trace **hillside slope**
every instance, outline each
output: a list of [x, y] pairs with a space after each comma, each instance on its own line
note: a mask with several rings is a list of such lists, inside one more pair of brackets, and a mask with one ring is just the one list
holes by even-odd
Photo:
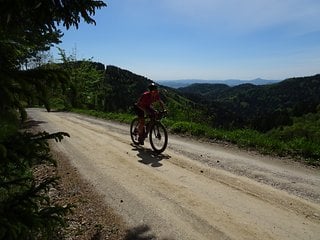
[[[188, 87], [177, 89], [181, 94], [206, 107], [209, 115], [214, 115], [217, 122], [219, 122], [219, 113], [224, 112], [229, 114], [228, 117], [224, 117], [224, 121], [239, 125], [253, 127], [262, 130], [267, 130], [276, 126], [290, 124], [292, 116], [300, 116], [304, 114], [317, 111], [317, 108], [320, 104], [320, 74], [314, 76], [288, 79], [278, 83], [258, 86], [251, 84], [245, 84], [233, 87], [219, 84], [195, 84]], [[234, 122], [235, 118], [237, 122]]]
[[[105, 92], [105, 111], [114, 111], [118, 112], [121, 111], [125, 112], [132, 108], [133, 105], [141, 94], [146, 91], [149, 84], [153, 81], [145, 77], [133, 73], [127, 70], [122, 69], [115, 66], [107, 66], [105, 72], [105, 78], [104, 82]], [[163, 86], [159, 85], [160, 93], [162, 99], [169, 110], [170, 118], [175, 119], [192, 120], [192, 118], [198, 118], [202, 113], [196, 108], [194, 103], [180, 94], [176, 90]]]

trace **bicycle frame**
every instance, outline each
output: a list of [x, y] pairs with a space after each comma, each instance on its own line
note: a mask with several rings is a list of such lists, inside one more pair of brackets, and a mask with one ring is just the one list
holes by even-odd
[[[149, 137], [149, 139], [151, 146], [156, 153], [160, 153], [164, 151], [167, 145], [168, 141], [168, 137], [167, 132], [165, 126], [159, 121], [165, 116], [166, 112], [159, 112], [155, 117], [155, 118], [148, 116], [144, 116], [145, 122], [145, 130], [146, 137]], [[135, 145], [139, 145], [138, 138], [138, 126], [139, 122], [138, 118], [136, 118], [131, 122], [130, 131], [131, 139]]]

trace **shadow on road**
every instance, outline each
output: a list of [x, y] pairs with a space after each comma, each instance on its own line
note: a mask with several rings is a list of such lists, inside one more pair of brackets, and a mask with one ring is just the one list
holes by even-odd
[[140, 159], [139, 162], [144, 164], [149, 165], [149, 164], [153, 167], [161, 167], [163, 164], [159, 162], [165, 159], [169, 159], [172, 157], [166, 154], [157, 154], [153, 151], [151, 149], [147, 149], [143, 147], [132, 144], [131, 144], [133, 147], [133, 151], [137, 151], [138, 152], [137, 155]]
[[43, 121], [27, 120], [29, 121], [24, 122], [23, 127], [24, 129], [28, 129], [34, 127], [41, 125], [39, 124], [48, 123], [44, 121]]
[[[151, 233], [150, 232], [151, 230], [149, 226], [147, 225], [141, 225], [127, 231], [127, 233], [124, 239], [125, 240], [154, 240], [157, 238]], [[161, 239], [164, 240], [170, 240], [168, 239]]]

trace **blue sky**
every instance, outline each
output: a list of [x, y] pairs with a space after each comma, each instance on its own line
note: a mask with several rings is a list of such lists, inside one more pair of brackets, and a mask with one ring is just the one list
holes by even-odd
[[258, 78], [280, 80], [292, 77], [307, 76], [320, 73], [320, 0], [109, 0], [104, 2], [109, 6], [97, 11], [94, 17], [97, 25], [80, 24], [79, 29], [62, 30], [65, 34], [59, 46], [70, 55], [75, 48], [78, 60], [91, 58], [96, 61], [109, 65], [114, 65], [154, 80], [199, 79], [217, 80], [234, 79], [248, 80]]

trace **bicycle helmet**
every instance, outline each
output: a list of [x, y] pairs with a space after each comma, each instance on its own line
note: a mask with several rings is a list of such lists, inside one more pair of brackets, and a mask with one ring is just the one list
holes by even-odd
[[158, 88], [156, 84], [154, 83], [150, 83], [152, 84], [149, 84], [148, 89], [151, 91], [159, 89]]

